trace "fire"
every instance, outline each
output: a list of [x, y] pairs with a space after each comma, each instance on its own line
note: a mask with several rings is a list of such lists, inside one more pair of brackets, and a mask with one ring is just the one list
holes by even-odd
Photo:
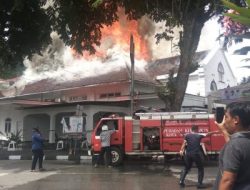
[[104, 26], [101, 31], [102, 33], [101, 45], [100, 47], [96, 47], [96, 51], [95, 55], [91, 56], [89, 56], [89, 54], [85, 52], [83, 54], [85, 59], [90, 59], [90, 57], [96, 57], [105, 58], [107, 55], [107, 51], [114, 48], [119, 49], [121, 53], [125, 52], [129, 54], [130, 50], [130, 35], [132, 34], [134, 39], [135, 49], [135, 58], [143, 60], [148, 61], [151, 59], [151, 52], [149, 47], [149, 43], [145, 34], [145, 29], [142, 31], [139, 30], [144, 27], [143, 26], [141, 27], [138, 21], [133, 20], [131, 21], [127, 20], [127, 19], [124, 13], [124, 10], [120, 9], [119, 11], [118, 9], [119, 15], [119, 21], [115, 22], [112, 26]]
[[148, 43], [138, 32], [138, 22], [136, 21], [128, 21], [124, 23], [120, 21], [119, 22], [115, 22], [112, 26], [103, 28], [102, 33], [103, 37], [102, 42], [107, 43], [107, 41], [111, 41], [111, 45], [115, 46], [119, 46], [124, 51], [129, 53], [130, 49], [130, 35], [132, 34], [134, 38], [135, 50], [135, 57], [138, 59], [148, 60], [151, 58], [151, 54], [148, 47]]

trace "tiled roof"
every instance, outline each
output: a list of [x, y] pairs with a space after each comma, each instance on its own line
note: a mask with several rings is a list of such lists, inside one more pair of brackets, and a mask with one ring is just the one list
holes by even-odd
[[[85, 78], [79, 78], [78, 80], [70, 81], [61, 81], [61, 82], [54, 79], [44, 79], [40, 81], [35, 82], [31, 84], [26, 85], [24, 89], [21, 93], [20, 95], [24, 95], [37, 93], [44, 92], [60, 90], [78, 87], [88, 86], [91, 85], [104, 84], [118, 82], [125, 82], [130, 80], [130, 74], [126, 68], [120, 70], [111, 72], [112, 73], [103, 74], [98, 76], [94, 76]], [[135, 72], [135, 81], [140, 81], [150, 83], [154, 83], [153, 78], [149, 77], [147, 73], [137, 72]]]
[[[159, 59], [150, 63], [149, 64], [147, 69], [151, 75], [151, 76], [155, 76], [169, 74], [169, 72], [172, 68], [173, 69], [177, 72], [178, 67], [180, 62], [180, 56], [176, 56], [167, 58], [161, 59]], [[199, 63], [202, 60], [206, 57], [209, 52], [210, 51], [200, 51], [202, 52], [197, 52], [195, 55], [194, 61]]]
[[[125, 68], [125, 67], [118, 70], [112, 72], [96, 76], [86, 77], [79, 78], [78, 80], [65, 81], [61, 81], [51, 78], [43, 79], [39, 81], [32, 83], [26, 85], [19, 95], [38, 94], [36, 93], [55, 91], [66, 89], [74, 88], [92, 85], [105, 84], [117, 82], [126, 82], [130, 81], [130, 68]], [[157, 75], [168, 74], [169, 70], [173, 68], [177, 70], [179, 63], [179, 56], [174, 56], [176, 57], [172, 57], [164, 59], [160, 59], [148, 64], [148, 67], [146, 68], [146, 72], [140, 72], [135, 70], [134, 80], [142, 82], [152, 84], [157, 82], [154, 79]], [[198, 62], [204, 58], [207, 55], [208, 51], [204, 51], [196, 54], [195, 60]], [[2, 95], [0, 91], [0, 97], [3, 97], [3, 93]]]

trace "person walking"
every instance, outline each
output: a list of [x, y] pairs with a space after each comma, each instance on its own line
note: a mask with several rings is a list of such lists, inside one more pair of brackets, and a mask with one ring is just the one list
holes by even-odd
[[213, 190], [249, 190], [250, 188], [250, 140], [250, 102], [235, 102], [227, 105], [225, 114], [222, 123], [216, 123], [218, 127], [223, 133], [225, 137], [226, 143], [222, 149], [219, 158], [219, 171], [214, 185]]
[[33, 128], [32, 135], [32, 149], [33, 157], [32, 161], [31, 172], [34, 172], [36, 168], [37, 159], [39, 162], [39, 171], [43, 171], [44, 170], [43, 165], [43, 158], [44, 154], [43, 149], [43, 142], [44, 140], [38, 128]]
[[191, 133], [185, 135], [185, 138], [181, 147], [180, 152], [180, 156], [184, 156], [184, 160], [185, 166], [180, 175], [180, 179], [179, 183], [180, 187], [185, 187], [185, 178], [188, 173], [192, 167], [194, 161], [198, 169], [198, 183], [197, 188], [204, 188], [203, 182], [204, 174], [203, 158], [203, 154], [201, 146], [201, 139], [205, 137], [219, 132], [220, 131], [216, 131], [205, 133], [198, 133], [198, 127], [197, 125], [193, 125], [191, 129]]
[[96, 162], [95, 167], [98, 167], [102, 160], [105, 160], [104, 157], [104, 156], [106, 152], [106, 161], [105, 165], [109, 166], [107, 167], [112, 167], [111, 165], [112, 161], [111, 152], [110, 142], [111, 140], [111, 136], [115, 131], [115, 129], [109, 130], [108, 125], [103, 125], [102, 128], [102, 132], [100, 133], [101, 147], [101, 151], [97, 160], [97, 164]]

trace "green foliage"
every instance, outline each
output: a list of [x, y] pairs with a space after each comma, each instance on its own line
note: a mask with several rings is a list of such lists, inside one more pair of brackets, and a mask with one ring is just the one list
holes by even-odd
[[[91, 53], [95, 53], [95, 49], [94, 46], [99, 46], [101, 38], [101, 28], [105, 25], [112, 25], [113, 22], [118, 20], [117, 11], [118, 6], [117, 1], [107, 1], [103, 3], [97, 1], [94, 4], [94, 1], [84, 0], [73, 1], [65, 0], [56, 0], [51, 9], [53, 13], [51, 18], [53, 22], [54, 31], [55, 29], [66, 44], [70, 46], [74, 49], [79, 53], [82, 53], [83, 50], [87, 50]], [[58, 15], [54, 17], [53, 15]]]
[[250, 83], [250, 76], [246, 77], [243, 77], [242, 81], [241, 79], [241, 84], [243, 84]]
[[0, 61], [0, 77], [3, 78], [13, 78], [22, 74], [23, 70], [25, 69], [23, 64], [19, 62], [19, 63], [8, 64], [3, 62], [4, 61]]
[[96, 0], [92, 5], [92, 7], [96, 8], [102, 4], [103, 2], [103, 0]]
[[[225, 15], [230, 17], [233, 20], [240, 23], [245, 25], [250, 26], [250, 11], [249, 7], [243, 7], [237, 6], [237, 5], [226, 0], [222, 0], [223, 4], [228, 8], [236, 11], [239, 14], [230, 13], [226, 13]], [[249, 6], [250, 0], [247, 0], [247, 3]]]
[[16, 75], [15, 72], [17, 70], [19, 71], [23, 69], [22, 60], [23, 62], [24, 57], [29, 56], [29, 57], [34, 53], [39, 53], [44, 47], [50, 43], [51, 24], [48, 16], [45, 10], [40, 7], [45, 3], [38, 0], [1, 0], [0, 3], [0, 61], [1, 66], [0, 73], [0, 77], [4, 77], [6, 78], [10, 76]]
[[8, 140], [11, 141], [15, 141], [17, 145], [21, 143], [22, 135], [22, 130], [20, 129], [18, 130], [14, 133], [11, 132], [11, 134]]

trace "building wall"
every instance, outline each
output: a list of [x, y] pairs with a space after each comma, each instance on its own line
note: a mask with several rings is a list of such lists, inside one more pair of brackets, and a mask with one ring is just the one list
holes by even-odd
[[[231, 69], [228, 63], [222, 50], [218, 50], [214, 55], [204, 67], [205, 77], [205, 94], [206, 96], [211, 92], [210, 87], [212, 81], [214, 80], [217, 86], [217, 89], [222, 89], [227, 87], [228, 86], [235, 86], [237, 85], [237, 81], [234, 75], [233, 74]], [[221, 63], [224, 69], [224, 73], [223, 80], [220, 80], [218, 69], [219, 62], [220, 63]]]
[[[23, 126], [22, 123], [23, 114], [22, 111], [18, 110], [16, 110], [14, 105], [8, 104], [3, 104], [5, 105], [0, 105], [0, 130], [4, 135], [5, 133], [5, 121], [7, 118], [11, 119], [11, 130], [10, 132], [14, 132], [18, 129], [22, 129]], [[6, 135], [10, 135], [10, 133], [9, 134]]]
[[[24, 141], [31, 141], [31, 131], [33, 127], [38, 127], [41, 131], [46, 140], [52, 143], [55, 142], [55, 134], [62, 135], [62, 126], [61, 122], [62, 116], [70, 116], [76, 112], [76, 106], [52, 107], [41, 108], [25, 109], [19, 109], [12, 105], [0, 105], [0, 131], [4, 131], [4, 122], [7, 117], [12, 120], [12, 132], [16, 131], [17, 127], [16, 123], [18, 123], [18, 129], [22, 129], [23, 133]], [[87, 137], [89, 141], [91, 132], [100, 118], [93, 116], [100, 115], [100, 116], [104, 113], [117, 113], [125, 115], [130, 115], [130, 105], [124, 106], [115, 106], [110, 103], [110, 105], [83, 105], [83, 112], [86, 117], [86, 125]], [[142, 99], [136, 102], [135, 110], [143, 109], [147, 111], [155, 111], [155, 109], [164, 108], [163, 102], [155, 95], [150, 98]], [[185, 95], [185, 99], [182, 106], [204, 106], [204, 98], [196, 96], [190, 95]], [[153, 109], [146, 109], [151, 108]], [[96, 120], [93, 119], [96, 118]]]
[[[67, 102], [88, 101], [94, 101], [104, 99], [109, 99], [114, 97], [116, 92], [122, 95], [128, 95], [130, 90], [127, 83], [123, 82], [125, 83], [119, 83], [103, 84], [97, 85], [81, 88], [72, 89], [67, 91], [62, 92], [61, 95], [62, 100], [66, 100]], [[106, 96], [106, 97], [103, 96], [107, 95]], [[113, 97], [112, 95], [113, 93]]]
[[[51, 137], [51, 133], [55, 134], [56, 131], [60, 136], [62, 133], [62, 124], [56, 120], [56, 116], [61, 113], [75, 113], [76, 109], [76, 106], [69, 106], [53, 108], [25, 109], [27, 110], [16, 110], [16, 107], [12, 106], [0, 106], [0, 131], [4, 132], [5, 124], [5, 118], [10, 118], [12, 123], [11, 132], [15, 132], [17, 128], [16, 122], [18, 125], [18, 129], [22, 129], [23, 135], [25, 141], [31, 141], [31, 132], [33, 127], [38, 127], [43, 134], [45, 140], [55, 141], [55, 136]], [[94, 127], [93, 115], [99, 112], [109, 112], [111, 113], [120, 112], [128, 115], [130, 111], [130, 108], [126, 107], [113, 106], [95, 105], [88, 105], [84, 107], [83, 111], [86, 116], [86, 130], [89, 134], [88, 135], [88, 139], [90, 139], [90, 133]], [[55, 122], [51, 123], [51, 121], [52, 120]]]
[[182, 111], [192, 111], [192, 109], [194, 110], [198, 108], [203, 108], [205, 111], [205, 107], [206, 103], [205, 97], [201, 96], [198, 96], [190, 94], [185, 94], [185, 95], [182, 105]]
[[[227, 87], [228, 86], [233, 86], [237, 85], [237, 82], [235, 77], [222, 50], [220, 49], [214, 49], [209, 53], [205, 59], [201, 61], [200, 66], [196, 71], [190, 74], [188, 83], [186, 91], [186, 93], [196, 95], [206, 96], [211, 92], [210, 85], [211, 87], [211, 82], [214, 81], [217, 87], [217, 89], [222, 89]], [[218, 67], [219, 63], [221, 63], [223, 67], [224, 71], [223, 80], [220, 80], [220, 75], [218, 71]]]
[[204, 71], [204, 67], [201, 65], [197, 70], [189, 75], [189, 78], [186, 90], [186, 93], [189, 94], [201, 96], [205, 96], [205, 84]]

